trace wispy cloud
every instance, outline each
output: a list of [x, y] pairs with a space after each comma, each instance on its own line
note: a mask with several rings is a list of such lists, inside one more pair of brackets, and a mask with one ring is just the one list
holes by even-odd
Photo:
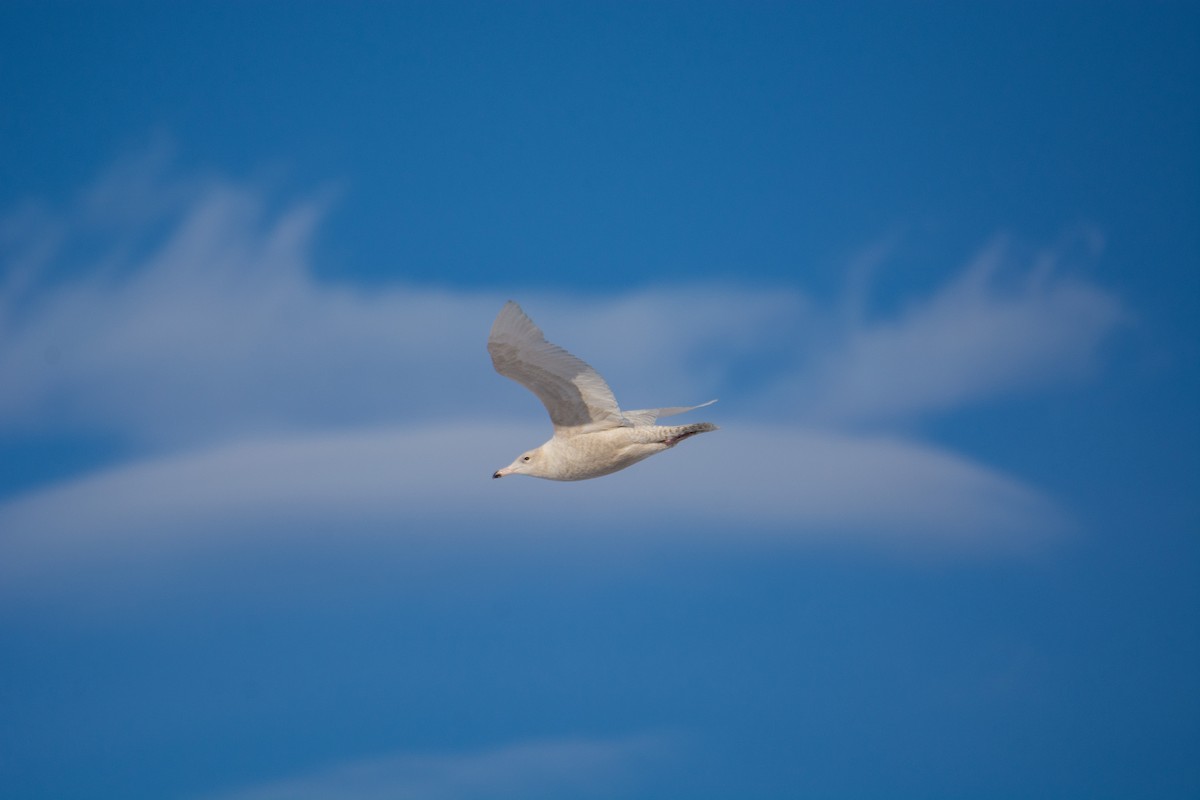
[[[128, 193], [140, 196], [154, 184], [145, 167], [119, 170], [52, 221], [10, 240], [7, 257], [23, 265], [0, 293], [0, 371], [8, 390], [0, 394], [0, 428], [69, 425], [114, 432], [141, 441], [190, 444], [255, 431], [447, 417], [486, 409], [500, 382], [491, 371], [483, 342], [503, 295], [404, 286], [368, 291], [317, 282], [308, 259], [322, 204], [311, 200], [273, 211], [258, 188], [214, 180], [171, 189], [189, 196], [156, 237], [129, 236], [123, 226], [82, 252], [73, 242], [84, 237], [96, 195], [121, 195], [111, 183], [124, 175], [132, 184]], [[626, 380], [648, 395], [629, 399], [636, 406], [687, 402], [712, 390], [722, 371], [795, 316], [801, 300], [795, 294], [753, 289], [684, 287], [584, 303], [572, 298], [521, 298], [561, 314], [586, 308], [582, 323], [550, 314], [538, 316], [595, 360], [607, 362], [613, 383]], [[671, 397], [653, 399], [649, 393], [670, 387]], [[139, 219], [140, 200], [122, 219]]]
[[1002, 239], [995, 241], [954, 278], [930, 296], [914, 300], [898, 314], [874, 321], [851, 316], [852, 323], [823, 347], [810, 372], [785, 381], [791, 394], [805, 404], [816, 419], [841, 423], [892, 421], [934, 413], [1018, 391], [1077, 378], [1094, 367], [1101, 343], [1128, 314], [1114, 295], [1080, 278], [1062, 274], [1055, 253], [1043, 253], [1026, 267]]
[[660, 736], [645, 735], [614, 739], [575, 739], [524, 742], [470, 753], [398, 753], [340, 763], [310, 773], [208, 796], [204, 800], [449, 800], [483, 800], [487, 798], [509, 798], [610, 797], [626, 791], [646, 762], [662, 758], [669, 748], [669, 741]]
[[[324, 203], [313, 199], [274, 209], [261, 188], [227, 181], [167, 178], [164, 157], [155, 153], [117, 166], [60, 211], [13, 211], [0, 225], [7, 279], [0, 290], [0, 429], [71, 424], [151, 442], [195, 443], [253, 432], [331, 425], [391, 423], [516, 408], [514, 387], [498, 388], [482, 345], [492, 316], [505, 296], [402, 285], [368, 291], [317, 281], [309, 259]], [[685, 403], [724, 393], [733, 409], [757, 404], [784, 418], [842, 425], [907, 419], [1080, 375], [1095, 363], [1100, 345], [1125, 314], [1116, 297], [1081, 278], [1061, 274], [1052, 253], [1025, 266], [998, 242], [932, 295], [915, 299], [897, 314], [876, 319], [836, 304], [826, 311], [795, 289], [700, 285], [662, 287], [588, 298], [527, 292], [521, 299], [556, 339], [595, 362], [630, 407]]]

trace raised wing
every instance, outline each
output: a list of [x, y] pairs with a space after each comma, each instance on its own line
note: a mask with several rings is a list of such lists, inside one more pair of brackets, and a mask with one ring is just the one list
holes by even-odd
[[523, 312], [515, 302], [509, 301], [499, 312], [489, 335], [488, 349], [497, 372], [523, 385], [539, 397], [547, 410], [558, 437], [622, 426], [624, 422], [613, 393], [604, 380], [592, 367], [560, 347], [546, 341], [543, 333]]
[[621, 412], [627, 425], [634, 426], [652, 426], [659, 417], [664, 417], [682, 413], [711, 405], [718, 401], [715, 399], [699, 405], [688, 407], [674, 407], [629, 411]]

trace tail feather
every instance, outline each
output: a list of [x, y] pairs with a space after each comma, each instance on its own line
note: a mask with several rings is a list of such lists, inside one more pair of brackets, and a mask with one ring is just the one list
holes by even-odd
[[706, 432], [714, 431], [719, 429], [717, 425], [710, 423], [696, 423], [688, 425], [672, 426], [661, 428], [666, 437], [661, 442], [670, 447], [685, 439], [698, 434]]

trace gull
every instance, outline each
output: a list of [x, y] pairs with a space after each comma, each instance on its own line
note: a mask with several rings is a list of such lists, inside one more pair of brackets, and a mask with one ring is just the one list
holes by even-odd
[[510, 465], [494, 472], [493, 479], [518, 474], [560, 481], [584, 480], [610, 474], [670, 448], [695, 434], [716, 430], [717, 426], [708, 422], [671, 426], [655, 425], [656, 419], [711, 405], [715, 400], [695, 406], [621, 411], [608, 384], [591, 366], [549, 341], [515, 301], [508, 301], [500, 311], [489, 334], [488, 349], [496, 371], [528, 388], [543, 402], [555, 430], [552, 438], [540, 446], [521, 455]]

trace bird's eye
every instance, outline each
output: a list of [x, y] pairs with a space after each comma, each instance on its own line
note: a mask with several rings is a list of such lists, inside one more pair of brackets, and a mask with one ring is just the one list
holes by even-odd
[[527, 455], [525, 456], [524, 456], [522, 460], [526, 462], [530, 461], [531, 460], [531, 456]]

